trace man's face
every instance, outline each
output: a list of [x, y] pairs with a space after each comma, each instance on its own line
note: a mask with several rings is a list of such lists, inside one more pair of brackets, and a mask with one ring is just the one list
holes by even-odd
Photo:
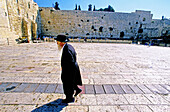
[[62, 48], [64, 46], [65, 42], [63, 42], [57, 41], [58, 49], [60, 52]]

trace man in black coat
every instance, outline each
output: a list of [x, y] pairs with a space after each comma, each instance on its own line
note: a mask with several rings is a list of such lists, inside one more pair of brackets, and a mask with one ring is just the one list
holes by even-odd
[[78, 88], [77, 84], [78, 85], [82, 85], [81, 75], [80, 72], [78, 64], [76, 60], [76, 54], [75, 50], [72, 45], [66, 43], [69, 41], [67, 37], [64, 35], [58, 35], [56, 39], [57, 40], [58, 48], [62, 50], [61, 63], [62, 71], [61, 75], [61, 79], [63, 84], [64, 94], [66, 95], [66, 99], [63, 100], [62, 103], [67, 103], [74, 102], [73, 94], [74, 94], [74, 90], [75, 90], [75, 94], [74, 96], [77, 96], [82, 90]]

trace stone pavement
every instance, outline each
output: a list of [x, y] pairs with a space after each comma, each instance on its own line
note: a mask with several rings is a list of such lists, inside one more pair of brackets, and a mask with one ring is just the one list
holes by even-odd
[[56, 50], [56, 43], [34, 43], [30, 44], [22, 44], [14, 46], [0, 46], [0, 112], [61, 112], [59, 111], [66, 112], [170, 112], [170, 48], [166, 47], [160, 47], [152, 46], [150, 47], [141, 45], [125, 44], [88, 43], [70, 43], [76, 48], [78, 61], [82, 75], [83, 84], [82, 88], [83, 92], [75, 99], [75, 103], [65, 104], [61, 104], [61, 99], [65, 97], [63, 93], [61, 80], [60, 77], [60, 54]]

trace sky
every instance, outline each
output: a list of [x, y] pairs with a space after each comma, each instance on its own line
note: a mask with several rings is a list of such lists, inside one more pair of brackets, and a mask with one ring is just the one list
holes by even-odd
[[123, 12], [128, 13], [135, 12], [135, 10], [140, 10], [151, 11], [151, 14], [153, 14], [153, 19], [161, 19], [163, 15], [166, 18], [170, 19], [170, 0], [34, 0], [38, 5], [40, 7], [52, 7], [52, 4], [55, 4], [56, 1], [57, 3], [58, 1], [60, 10], [71, 10], [75, 9], [75, 4], [80, 5], [81, 9], [81, 10], [86, 11], [88, 10], [88, 5], [91, 4], [92, 4], [92, 10], [94, 6], [94, 4], [96, 9], [105, 8], [107, 8], [109, 4], [110, 5], [114, 8], [115, 12]]

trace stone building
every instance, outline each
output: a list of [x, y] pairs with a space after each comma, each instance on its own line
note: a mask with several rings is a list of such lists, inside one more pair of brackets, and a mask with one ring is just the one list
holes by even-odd
[[[71, 37], [99, 37], [118, 38], [129, 38], [133, 37], [136, 38], [137, 36], [148, 37], [160, 37], [163, 29], [168, 26], [166, 23], [161, 21], [163, 20], [153, 20], [152, 17], [151, 11], [148, 11], [136, 10], [136, 12], [129, 13], [113, 12], [90, 11], [66, 10], [55, 10], [51, 7], [40, 7], [39, 10], [39, 21], [38, 26], [40, 30], [38, 32], [39, 35], [48, 36], [55, 36], [59, 34], [63, 34], [67, 35]], [[138, 32], [141, 28], [142, 32]], [[123, 32], [123, 37], [121, 35]]]
[[37, 23], [36, 21], [37, 17], [38, 5], [32, 0], [1, 0], [0, 3], [0, 11], [1, 15], [0, 20], [0, 32], [1, 30], [0, 39], [1, 44], [6, 44], [8, 43], [7, 41], [12, 44], [16, 44], [15, 39], [20, 38], [24, 39], [24, 38], [28, 40], [29, 41], [35, 38], [36, 38], [37, 32]]

